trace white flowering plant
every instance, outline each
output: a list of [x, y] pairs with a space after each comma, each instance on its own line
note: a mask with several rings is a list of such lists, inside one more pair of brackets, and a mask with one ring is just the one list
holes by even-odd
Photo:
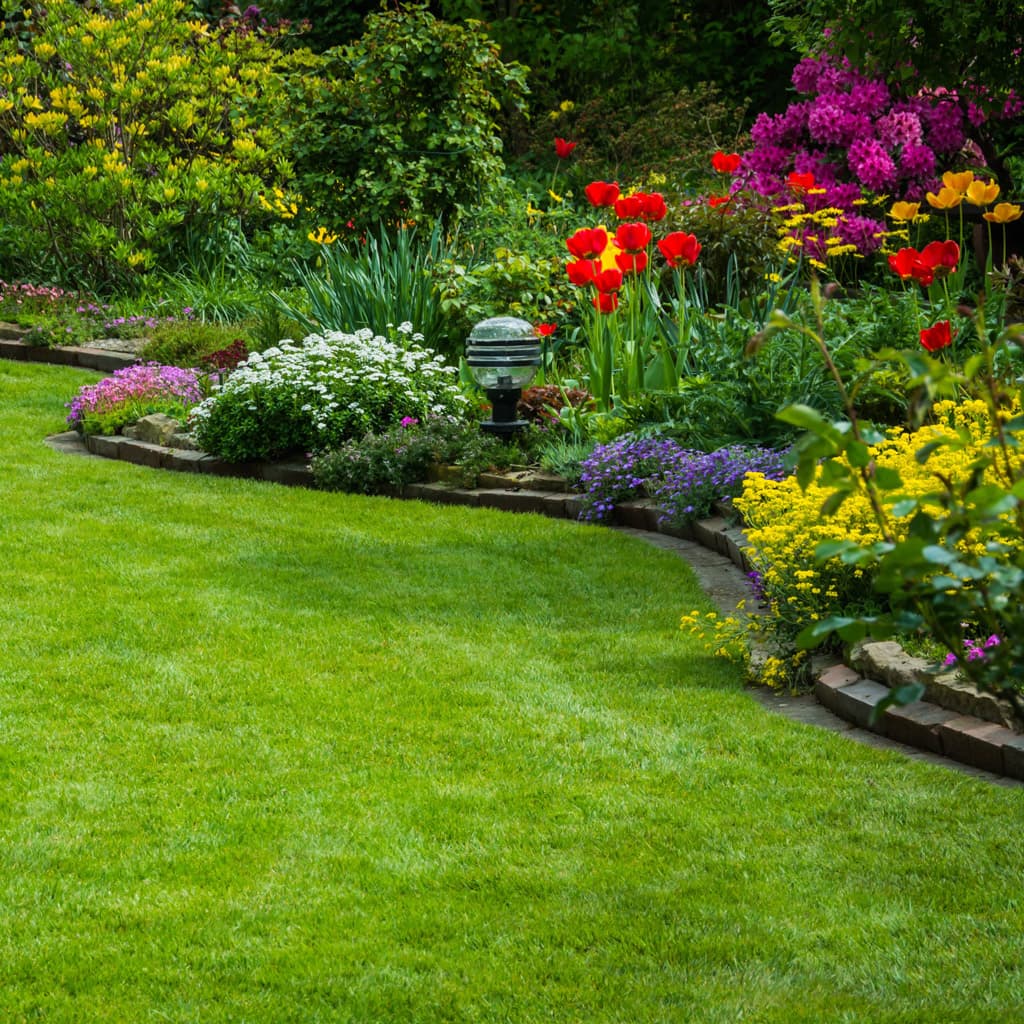
[[299, 452], [316, 452], [337, 446], [373, 430], [385, 430], [408, 417], [456, 416], [470, 404], [458, 386], [457, 371], [429, 349], [422, 348], [410, 324], [401, 324], [390, 340], [365, 329], [352, 334], [337, 332], [309, 335], [300, 343], [287, 340], [263, 352], [250, 354], [190, 415], [190, 424], [200, 448], [234, 462], [276, 458]]

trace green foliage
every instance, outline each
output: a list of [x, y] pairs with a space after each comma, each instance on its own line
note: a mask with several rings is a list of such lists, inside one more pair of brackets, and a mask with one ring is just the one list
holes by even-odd
[[671, 191], [687, 191], [704, 184], [709, 175], [708, 156], [719, 148], [728, 151], [743, 148], [745, 112], [742, 102], [726, 98], [715, 82], [702, 80], [681, 89], [675, 84], [671, 91], [651, 95], [635, 105], [623, 104], [614, 94], [600, 89], [583, 96], [567, 111], [551, 111], [554, 116], [534, 123], [533, 146], [546, 153], [551, 147], [551, 137], [557, 134], [579, 142], [572, 158], [584, 180], [641, 181]]
[[194, 367], [202, 365], [211, 354], [227, 348], [240, 339], [246, 341], [247, 331], [235, 325], [194, 321], [174, 321], [169, 323], [160, 324], [152, 330], [147, 341], [138, 354], [140, 359], [181, 367]]
[[338, 242], [322, 245], [314, 265], [295, 264], [296, 277], [305, 294], [301, 305], [275, 294], [274, 300], [283, 315], [301, 324], [308, 334], [318, 331], [352, 331], [366, 329], [383, 336], [396, 324], [408, 323], [428, 346], [452, 354], [461, 350], [463, 341], [448, 315], [452, 305], [443, 302], [439, 272], [450, 256], [440, 220], [426, 239], [414, 228], [401, 227], [393, 231], [381, 224], [376, 233], [368, 233], [363, 240], [346, 245]]
[[259, 34], [212, 29], [204, 22], [186, 22], [181, 0], [125, 0], [108, 8], [57, 0], [27, 6], [0, 36], [0, 70], [5, 92], [0, 104], [0, 266], [34, 276], [107, 287], [166, 261], [184, 230], [212, 230], [224, 220], [252, 210], [257, 192], [290, 173], [281, 114], [285, 100], [279, 72], [288, 62]]
[[479, 474], [485, 470], [506, 468], [525, 459], [523, 453], [518, 447], [483, 432], [478, 422], [437, 418], [421, 421], [412, 421], [379, 434], [371, 433], [327, 451], [313, 459], [311, 465], [317, 485], [323, 489], [365, 494], [391, 494], [410, 483], [426, 480], [430, 466], [437, 464], [457, 466], [461, 475], [459, 482], [466, 487], [475, 486]]
[[720, 83], [732, 103], [742, 105], [745, 99], [753, 97], [758, 109], [767, 109], [775, 104], [788, 71], [789, 53], [769, 40], [763, 5], [752, 0], [722, 3], [711, 0], [669, 0], [659, 3], [598, 0], [585, 4], [563, 1], [512, 5], [479, 0], [441, 0], [438, 6], [446, 18], [476, 18], [484, 20], [507, 56], [531, 66], [530, 87], [537, 100], [536, 113], [554, 109], [567, 98], [581, 104], [600, 96], [607, 96], [606, 114], [624, 111], [639, 121], [658, 98], [711, 81]]
[[316, 208], [321, 223], [334, 230], [349, 222], [359, 227], [437, 218], [478, 202], [503, 169], [495, 116], [502, 103], [522, 105], [525, 69], [501, 62], [498, 48], [475, 22], [462, 26], [440, 22], [421, 4], [381, 11], [367, 18], [365, 34], [353, 44], [328, 51], [323, 75], [309, 74], [291, 80], [296, 185], [307, 205]]

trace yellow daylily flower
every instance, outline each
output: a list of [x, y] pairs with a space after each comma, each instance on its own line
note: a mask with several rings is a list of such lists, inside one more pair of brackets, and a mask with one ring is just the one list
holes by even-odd
[[994, 223], [1005, 224], [1019, 219], [1024, 211], [1020, 205], [1003, 202], [996, 205], [993, 210], [983, 214], [984, 219]]
[[926, 199], [931, 206], [938, 209], [952, 209], [957, 207], [962, 203], [963, 196], [960, 192], [950, 187], [946, 186], [940, 189], [937, 195], [931, 192], [926, 192]]
[[316, 244], [323, 245], [329, 245], [336, 241], [338, 237], [336, 234], [329, 232], [325, 227], [321, 226], [314, 232], [310, 231], [307, 236], [310, 241]]
[[973, 172], [968, 170], [963, 172], [954, 172], [948, 171], [943, 174], [942, 179], [944, 187], [963, 194], [974, 180], [974, 176]]
[[920, 202], [912, 202], [899, 201], [894, 202], [889, 212], [891, 217], [895, 220], [900, 221], [911, 221], [918, 216], [920, 208]]
[[1000, 188], [996, 182], [992, 181], [987, 182], [977, 179], [970, 184], [966, 191], [966, 196], [969, 202], [977, 206], [987, 206], [997, 198]]

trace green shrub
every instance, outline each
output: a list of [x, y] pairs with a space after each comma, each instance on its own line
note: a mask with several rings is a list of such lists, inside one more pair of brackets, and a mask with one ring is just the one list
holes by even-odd
[[311, 335], [298, 344], [287, 340], [263, 353], [252, 353], [192, 414], [191, 422], [199, 445], [207, 451], [238, 462], [329, 449], [371, 431], [382, 431], [406, 418], [452, 415], [468, 404], [454, 381], [455, 372], [431, 352], [412, 343], [403, 346], [366, 331], [350, 334]]
[[321, 223], [335, 230], [351, 221], [356, 227], [432, 219], [476, 203], [502, 172], [501, 143], [493, 117], [503, 103], [522, 106], [525, 69], [500, 61], [498, 48], [484, 33], [479, 21], [462, 26], [437, 20], [423, 4], [376, 12], [367, 18], [365, 34], [353, 44], [327, 51], [323, 75], [309, 74], [291, 79], [294, 145], [297, 185], [306, 205], [316, 209]]
[[482, 431], [478, 422], [435, 418], [421, 422], [411, 418], [383, 433], [368, 433], [358, 440], [350, 441], [313, 459], [312, 468], [317, 485], [323, 489], [368, 494], [390, 493], [408, 484], [427, 479], [429, 468], [435, 464], [456, 465], [461, 471], [460, 483], [465, 486], [474, 486], [480, 473], [485, 470], [505, 468], [524, 458], [520, 449]]
[[212, 354], [228, 347], [239, 340], [243, 340], [245, 332], [236, 326], [185, 320], [162, 324], [153, 329], [151, 336], [140, 351], [139, 356], [144, 360], [182, 367], [193, 367], [202, 365]]
[[185, 21], [186, 5], [179, 0], [124, 0], [106, 7], [61, 0], [27, 4], [0, 34], [0, 74], [4, 86], [0, 115], [0, 265], [34, 276], [99, 285], [126, 279], [173, 256], [174, 242], [189, 224], [193, 230], [208, 229], [254, 208], [256, 194], [289, 175], [281, 69], [299, 59], [280, 55], [261, 33], [212, 28], [202, 21]]

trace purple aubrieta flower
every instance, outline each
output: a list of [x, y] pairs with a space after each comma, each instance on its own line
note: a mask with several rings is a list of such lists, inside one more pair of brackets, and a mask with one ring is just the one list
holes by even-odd
[[70, 409], [66, 423], [76, 428], [87, 415], [104, 413], [130, 402], [153, 398], [173, 398], [188, 406], [202, 401], [203, 391], [197, 371], [150, 362], [122, 368], [95, 384], [83, 386], [73, 400], [65, 406]]

